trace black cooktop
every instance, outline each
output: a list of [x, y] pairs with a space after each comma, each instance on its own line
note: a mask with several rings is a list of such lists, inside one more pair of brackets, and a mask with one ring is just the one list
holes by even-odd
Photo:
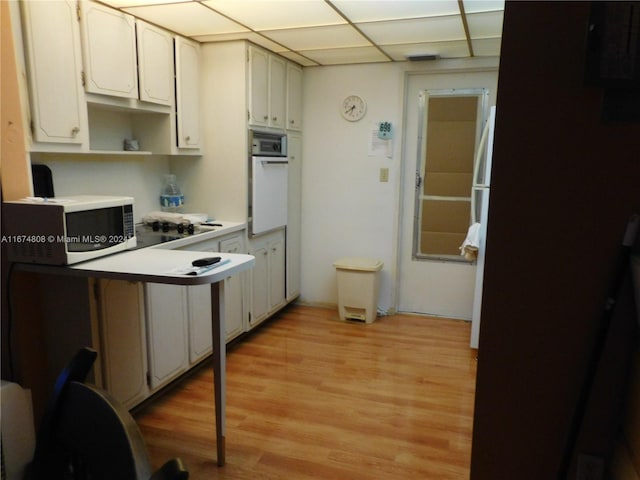
[[186, 225], [183, 224], [179, 225], [168, 224], [162, 225], [156, 225], [138, 224], [136, 227], [136, 238], [137, 244], [136, 249], [148, 247], [202, 233], [205, 231], [202, 230], [192, 224]]

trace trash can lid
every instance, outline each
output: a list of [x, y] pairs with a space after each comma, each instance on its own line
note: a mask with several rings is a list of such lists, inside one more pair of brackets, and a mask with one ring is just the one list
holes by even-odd
[[381, 270], [383, 266], [383, 262], [379, 260], [370, 258], [360, 257], [346, 257], [336, 260], [333, 265], [339, 269], [353, 270], [368, 271], [377, 271]]

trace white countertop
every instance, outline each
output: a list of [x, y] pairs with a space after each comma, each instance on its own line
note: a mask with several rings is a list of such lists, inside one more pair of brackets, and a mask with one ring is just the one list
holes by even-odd
[[[52, 268], [64, 268], [86, 276], [105, 278], [125, 278], [135, 281], [189, 285], [216, 283], [232, 275], [253, 267], [255, 260], [253, 256], [244, 254], [216, 253], [148, 248], [114, 254], [97, 259], [63, 267]], [[178, 273], [174, 270], [189, 267], [193, 260], [213, 256], [221, 257], [221, 265], [199, 275], [189, 275]]]
[[147, 247], [151, 249], [159, 249], [168, 250], [181, 248], [195, 243], [202, 242], [215, 238], [246, 229], [247, 225], [246, 223], [219, 221], [214, 222], [217, 223], [221, 223], [222, 227], [217, 227], [199, 226], [205, 232], [192, 235], [186, 235], [182, 238], [159, 244]]
[[[126, 251], [75, 264], [62, 266], [21, 263], [19, 269], [32, 272], [65, 275], [120, 279], [134, 281], [187, 285], [195, 285], [215, 283], [254, 266], [255, 261], [254, 256], [243, 254], [202, 252], [174, 249], [205, 241], [247, 228], [245, 223], [220, 222], [223, 227], [212, 227], [207, 232], [144, 248]], [[220, 265], [200, 275], [188, 275], [179, 273], [175, 270], [188, 268], [193, 260], [214, 256], [221, 257]]]

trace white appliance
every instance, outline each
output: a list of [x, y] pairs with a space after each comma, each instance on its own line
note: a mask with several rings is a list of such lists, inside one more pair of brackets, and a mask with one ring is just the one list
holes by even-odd
[[3, 238], [8, 244], [8, 257], [10, 261], [19, 262], [64, 265], [85, 261], [136, 247], [136, 241], [134, 223], [134, 197], [87, 195], [48, 198], [34, 197], [3, 203], [4, 226]]
[[249, 224], [250, 234], [254, 236], [287, 226], [288, 173], [288, 162], [285, 135], [253, 131], [251, 137], [252, 145], [250, 163], [250, 175]]
[[472, 223], [480, 223], [478, 235], [478, 249], [476, 275], [472, 313], [472, 324], [470, 344], [471, 348], [479, 348], [479, 336], [483, 287], [487, 227], [490, 193], [490, 185], [494, 135], [496, 106], [490, 108], [489, 117], [484, 130], [479, 150], [479, 154], [474, 166], [474, 177], [472, 189]]

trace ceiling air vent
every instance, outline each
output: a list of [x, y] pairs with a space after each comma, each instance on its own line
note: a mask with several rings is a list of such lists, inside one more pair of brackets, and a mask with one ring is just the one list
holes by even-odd
[[410, 55], [405, 58], [410, 61], [429, 61], [436, 60], [440, 58], [440, 56], [436, 54], [422, 54], [420, 55]]

